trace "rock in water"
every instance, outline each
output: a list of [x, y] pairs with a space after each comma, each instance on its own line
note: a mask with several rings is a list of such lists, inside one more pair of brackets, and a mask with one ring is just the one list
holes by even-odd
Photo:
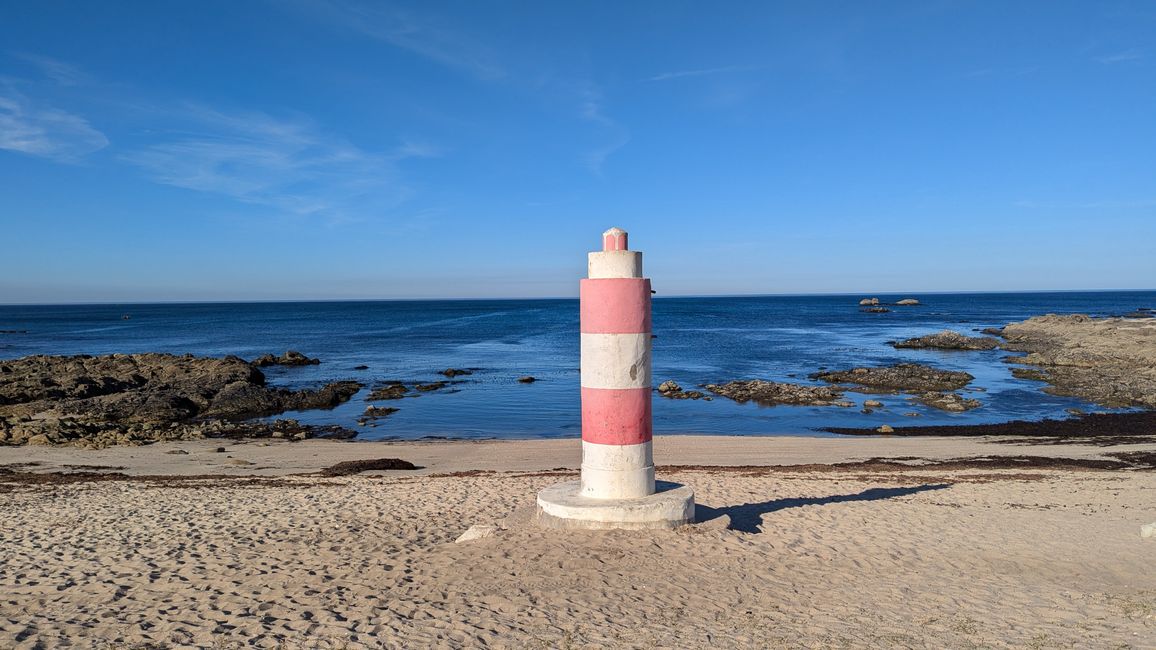
[[398, 383], [391, 383], [373, 389], [366, 398], [369, 401], [400, 399], [404, 397], [409, 390], [405, 385]]
[[310, 358], [303, 354], [294, 350], [290, 350], [279, 357], [269, 354], [264, 355], [253, 361], [251, 364], [257, 367], [264, 367], [277, 365], [284, 366], [296, 366], [315, 365], [320, 364], [320, 360], [315, 358]]
[[765, 405], [832, 405], [846, 407], [855, 405], [842, 399], [842, 390], [834, 387], [784, 383], [759, 380], [733, 381], [724, 384], [708, 384], [705, 388], [714, 393], [731, 399], [740, 403], [751, 401]]
[[672, 380], [668, 380], [659, 385], [657, 390], [661, 396], [671, 399], [702, 399], [706, 396], [701, 391], [684, 391], [680, 385]]
[[975, 377], [966, 372], [941, 370], [926, 365], [909, 363], [885, 367], [862, 367], [839, 371], [823, 372], [815, 374], [813, 378], [836, 384], [853, 384], [875, 389], [906, 392], [932, 392], [958, 390], [972, 381]]
[[1001, 344], [998, 339], [990, 337], [971, 337], [949, 330], [945, 330], [940, 332], [893, 343], [893, 347], [900, 349], [932, 349], [955, 350], [994, 350]]
[[518, 383], [528, 384], [536, 382], [538, 380], [532, 376], [522, 376], [517, 379]]
[[894, 304], [902, 306], [910, 306], [919, 305], [920, 301], [916, 299], [911, 298], [907, 298], [898, 301]]
[[871, 298], [867, 298], [860, 300], [858, 304], [861, 306], [876, 306], [880, 304], [880, 299], [873, 297]]
[[379, 407], [371, 405], [365, 409], [364, 415], [371, 418], [379, 418], [388, 416], [398, 411], [400, 409], [387, 407]]
[[925, 405], [942, 410], [952, 412], [963, 412], [980, 407], [983, 404], [978, 400], [965, 398], [958, 394], [945, 392], [929, 392], [918, 396], [916, 400]]
[[471, 370], [463, 369], [448, 368], [448, 369], [442, 371], [439, 373], [449, 378], [452, 378], [458, 376], [467, 376], [473, 374]]

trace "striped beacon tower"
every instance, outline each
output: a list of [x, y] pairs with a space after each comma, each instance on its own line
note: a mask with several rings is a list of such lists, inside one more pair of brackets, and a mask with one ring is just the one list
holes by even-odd
[[588, 278], [580, 281], [581, 383], [582, 460], [580, 481], [555, 485], [538, 493], [538, 519], [545, 526], [563, 528], [643, 528], [672, 527], [693, 521], [694, 502], [691, 488], [667, 482], [656, 482], [652, 455], [651, 282], [642, 276], [642, 253], [629, 250], [627, 232], [613, 227], [602, 235], [602, 250], [588, 254]]
[[651, 280], [642, 277], [642, 254], [628, 249], [628, 233], [618, 228], [612, 228], [603, 234], [603, 250], [588, 254], [588, 278], [580, 281], [582, 446], [581, 495], [592, 498], [640, 498], [656, 492], [652, 455], [651, 348]]

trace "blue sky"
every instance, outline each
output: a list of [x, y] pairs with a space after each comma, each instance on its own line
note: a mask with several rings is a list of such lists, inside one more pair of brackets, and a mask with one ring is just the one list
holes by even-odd
[[363, 2], [358, 0], [69, 2], [8, 0], [0, 9], [0, 302], [572, 296], [601, 230], [614, 225], [629, 229], [661, 294], [706, 294], [1147, 288], [1156, 287], [1156, 5], [1151, 2], [576, 2]]

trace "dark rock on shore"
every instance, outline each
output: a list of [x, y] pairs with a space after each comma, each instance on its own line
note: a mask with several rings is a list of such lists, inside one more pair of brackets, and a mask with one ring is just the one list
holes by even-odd
[[255, 366], [233, 355], [222, 359], [164, 354], [94, 356], [32, 356], [7, 362], [0, 387], [0, 444], [88, 444], [97, 446], [222, 435], [268, 434], [260, 426], [239, 424], [229, 421], [278, 414], [286, 411], [335, 407], [359, 391], [362, 385], [349, 381], [335, 382], [314, 390], [292, 390], [266, 386], [264, 375]]
[[975, 377], [966, 372], [942, 370], [921, 364], [906, 363], [887, 367], [861, 367], [848, 370], [816, 373], [812, 378], [836, 384], [852, 384], [868, 388], [889, 391], [923, 393], [959, 390], [972, 381]]
[[704, 388], [718, 395], [729, 398], [740, 403], [751, 401], [765, 405], [801, 405], [853, 407], [855, 403], [842, 399], [842, 390], [834, 387], [784, 383], [759, 380], [733, 381], [724, 384], [709, 384]]
[[354, 475], [366, 471], [399, 470], [416, 470], [421, 468], [408, 461], [392, 458], [381, 459], [359, 460], [341, 462], [320, 471], [320, 476], [333, 477]]
[[900, 349], [929, 349], [983, 351], [996, 349], [1001, 343], [998, 339], [990, 337], [971, 337], [949, 330], [945, 330], [940, 332], [893, 343], [893, 347]]
[[668, 380], [658, 386], [657, 391], [661, 396], [671, 399], [704, 399], [709, 400], [712, 399], [700, 391], [684, 391], [681, 386], [672, 380]]
[[315, 358], [310, 358], [303, 354], [293, 350], [289, 350], [279, 357], [270, 354], [266, 354], [252, 361], [251, 364], [258, 368], [278, 365], [281, 366], [295, 366], [316, 365], [320, 364], [320, 360]]

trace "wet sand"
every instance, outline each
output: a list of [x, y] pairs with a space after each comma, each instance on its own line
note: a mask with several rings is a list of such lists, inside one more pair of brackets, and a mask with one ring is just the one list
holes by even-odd
[[[1156, 539], [1141, 539], [1139, 526], [1156, 521], [1156, 471], [1095, 468], [1128, 452], [1156, 452], [1156, 444], [1024, 446], [985, 438], [769, 438], [665, 436], [654, 445], [660, 478], [694, 485], [703, 524], [671, 531], [594, 533], [539, 530], [526, 521], [537, 489], [576, 476], [577, 440], [395, 443], [189, 441], [94, 451], [44, 447], [0, 448], [0, 545], [0, 647], [267, 647], [271, 648], [414, 647], [1156, 647]], [[422, 467], [331, 477], [315, 474], [340, 462], [398, 457]], [[475, 523], [506, 526], [495, 537], [455, 545], [454, 539]]]

